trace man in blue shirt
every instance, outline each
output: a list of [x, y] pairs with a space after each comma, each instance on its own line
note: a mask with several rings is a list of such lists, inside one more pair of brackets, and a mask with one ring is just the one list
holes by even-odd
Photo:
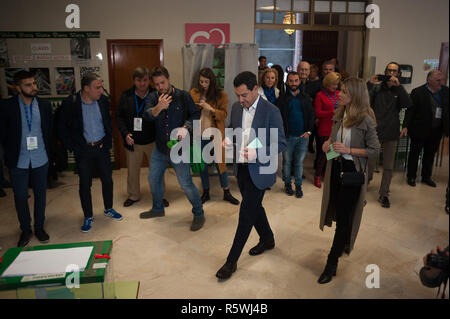
[[40, 242], [45, 243], [49, 241], [49, 237], [44, 228], [46, 200], [47, 177], [49, 165], [48, 161], [49, 139], [51, 134], [52, 118], [52, 108], [50, 103], [37, 97], [37, 85], [33, 74], [27, 71], [20, 71], [14, 75], [14, 81], [19, 95], [4, 101], [0, 109], [0, 141], [4, 148], [6, 165], [9, 169], [14, 195], [16, 209], [22, 232], [18, 244], [19, 248], [27, 245], [32, 234], [30, 212], [28, 204], [28, 189], [30, 178], [34, 196], [34, 226], [35, 234]]
[[296, 191], [295, 189], [295, 197], [300, 198], [303, 196], [302, 185], [303, 161], [307, 152], [308, 139], [314, 127], [314, 110], [309, 96], [300, 90], [300, 77], [298, 72], [290, 72], [287, 77], [287, 93], [279, 99], [277, 103], [281, 113], [286, 137], [287, 135], [287, 148], [283, 153], [283, 178], [285, 185], [285, 192], [291, 197], [294, 193], [291, 183], [291, 167], [293, 161]]
[[100, 77], [94, 73], [88, 73], [81, 81], [81, 91], [75, 96], [70, 96], [64, 100], [61, 106], [60, 135], [65, 147], [70, 151], [74, 152], [80, 180], [79, 193], [85, 219], [81, 228], [82, 232], [88, 232], [92, 228], [93, 218], [91, 189], [94, 167], [101, 178], [104, 206], [104, 215], [115, 220], [122, 220], [122, 216], [112, 208], [113, 204], [113, 188], [112, 171], [110, 159], [110, 150], [112, 146], [112, 126], [108, 99], [103, 94], [103, 83]]
[[155, 67], [151, 73], [151, 77], [157, 92], [152, 92], [150, 97], [146, 104], [143, 116], [144, 118], [155, 122], [156, 130], [156, 147], [152, 153], [150, 161], [149, 181], [153, 200], [153, 206], [151, 210], [141, 214], [139, 217], [144, 219], [157, 217], [161, 217], [165, 215], [163, 202], [163, 177], [169, 163], [174, 168], [179, 183], [186, 195], [192, 206], [192, 212], [194, 216], [191, 226], [191, 231], [198, 231], [203, 225], [205, 220], [202, 202], [197, 188], [193, 183], [190, 171], [190, 164], [182, 161], [180, 162], [174, 161], [170, 155], [170, 150], [167, 145], [172, 131], [176, 132], [179, 140], [185, 138], [193, 128], [193, 120], [200, 120], [200, 112], [194, 103], [189, 93], [178, 89], [171, 85], [168, 70], [163, 67]]

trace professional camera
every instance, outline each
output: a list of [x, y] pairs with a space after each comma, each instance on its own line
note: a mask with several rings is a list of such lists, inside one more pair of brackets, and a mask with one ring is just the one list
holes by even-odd
[[420, 278], [423, 285], [430, 288], [434, 288], [439, 287], [442, 283], [446, 283], [449, 277], [449, 256], [445, 253], [449, 251], [448, 245], [444, 251], [440, 251], [436, 254], [427, 254], [426, 264], [420, 271]]

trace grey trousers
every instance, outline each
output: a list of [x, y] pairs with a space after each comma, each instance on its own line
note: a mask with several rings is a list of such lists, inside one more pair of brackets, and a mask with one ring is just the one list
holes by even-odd
[[[383, 173], [379, 193], [380, 196], [389, 196], [391, 180], [395, 162], [395, 155], [398, 141], [396, 140], [394, 141], [380, 141], [383, 155]], [[373, 173], [376, 165], [376, 161], [369, 161], [368, 170], [368, 174], [369, 182], [373, 177]]]

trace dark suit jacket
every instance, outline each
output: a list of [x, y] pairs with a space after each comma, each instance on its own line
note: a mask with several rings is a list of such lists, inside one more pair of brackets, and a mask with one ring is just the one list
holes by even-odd
[[[81, 151], [87, 144], [83, 134], [83, 121], [81, 101], [80, 93], [78, 93], [75, 98], [75, 103], [72, 95], [63, 100], [61, 107], [61, 112], [59, 126], [60, 138], [64, 145], [68, 150], [76, 153]], [[112, 127], [109, 102], [106, 96], [102, 95], [98, 101], [99, 106], [103, 121], [103, 124], [105, 132], [105, 136], [103, 139], [103, 148], [109, 150], [112, 146]]]
[[[19, 157], [21, 144], [22, 132], [22, 126], [20, 106], [18, 96], [16, 96], [2, 101], [0, 107], [0, 142], [3, 146], [5, 155], [5, 163], [8, 168], [16, 168]], [[41, 128], [46, 151], [49, 159], [50, 159], [50, 145], [49, 141], [52, 133], [52, 107], [49, 101], [37, 97], [41, 120]]]
[[[433, 115], [431, 101], [431, 95], [425, 84], [412, 90], [411, 97], [413, 103], [412, 107], [408, 108], [406, 112], [403, 127], [408, 127], [408, 133], [411, 138], [421, 139], [425, 139], [431, 135]], [[443, 134], [447, 136], [449, 135], [449, 88], [443, 85], [441, 90], [442, 94], [442, 122]]]
[[[283, 127], [283, 123], [280, 112], [277, 107], [260, 97], [256, 109], [252, 125], [255, 134], [250, 134], [249, 142], [251, 142], [257, 137], [265, 148], [265, 156], [271, 155], [270, 160], [265, 163], [261, 162], [259, 157], [257, 157], [255, 162], [249, 162], [248, 166], [251, 178], [256, 187], [261, 190], [271, 187], [276, 181], [277, 166], [271, 173], [264, 173], [264, 168], [267, 169], [270, 165], [274, 165], [274, 160], [278, 160], [278, 153], [283, 152], [286, 148], [286, 141]], [[232, 106], [231, 118], [229, 127], [235, 129], [242, 128], [242, 124], [243, 108], [238, 101]], [[277, 143], [277, 154], [270, 154], [270, 145]], [[278, 134], [275, 137], [270, 131], [271, 128], [276, 129]], [[258, 129], [266, 128], [265, 134], [259, 134]], [[237, 149], [240, 150], [240, 145], [237, 145]]]
[[[127, 144], [126, 141], [126, 137], [129, 133], [133, 134], [134, 122], [134, 117], [136, 117], [136, 104], [134, 96], [135, 92], [135, 87], [133, 87], [124, 91], [121, 96], [116, 110], [116, 120], [118, 128], [124, 140], [124, 145], [128, 150], [133, 151], [134, 147]], [[144, 119], [142, 125], [142, 131], [145, 135], [145, 144], [151, 143], [155, 141], [155, 125], [154, 121], [149, 121]], [[149, 95], [155, 90], [150, 87]]]

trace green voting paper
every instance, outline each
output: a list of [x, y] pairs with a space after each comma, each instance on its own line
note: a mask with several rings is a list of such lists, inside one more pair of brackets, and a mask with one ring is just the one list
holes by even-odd
[[327, 160], [333, 159], [341, 155], [341, 154], [334, 151], [333, 146], [334, 145], [330, 144], [330, 151], [326, 153], [326, 156]]
[[262, 144], [258, 138], [256, 137], [252, 142], [248, 144], [247, 148], [258, 149], [258, 148], [262, 148], [263, 145]]

